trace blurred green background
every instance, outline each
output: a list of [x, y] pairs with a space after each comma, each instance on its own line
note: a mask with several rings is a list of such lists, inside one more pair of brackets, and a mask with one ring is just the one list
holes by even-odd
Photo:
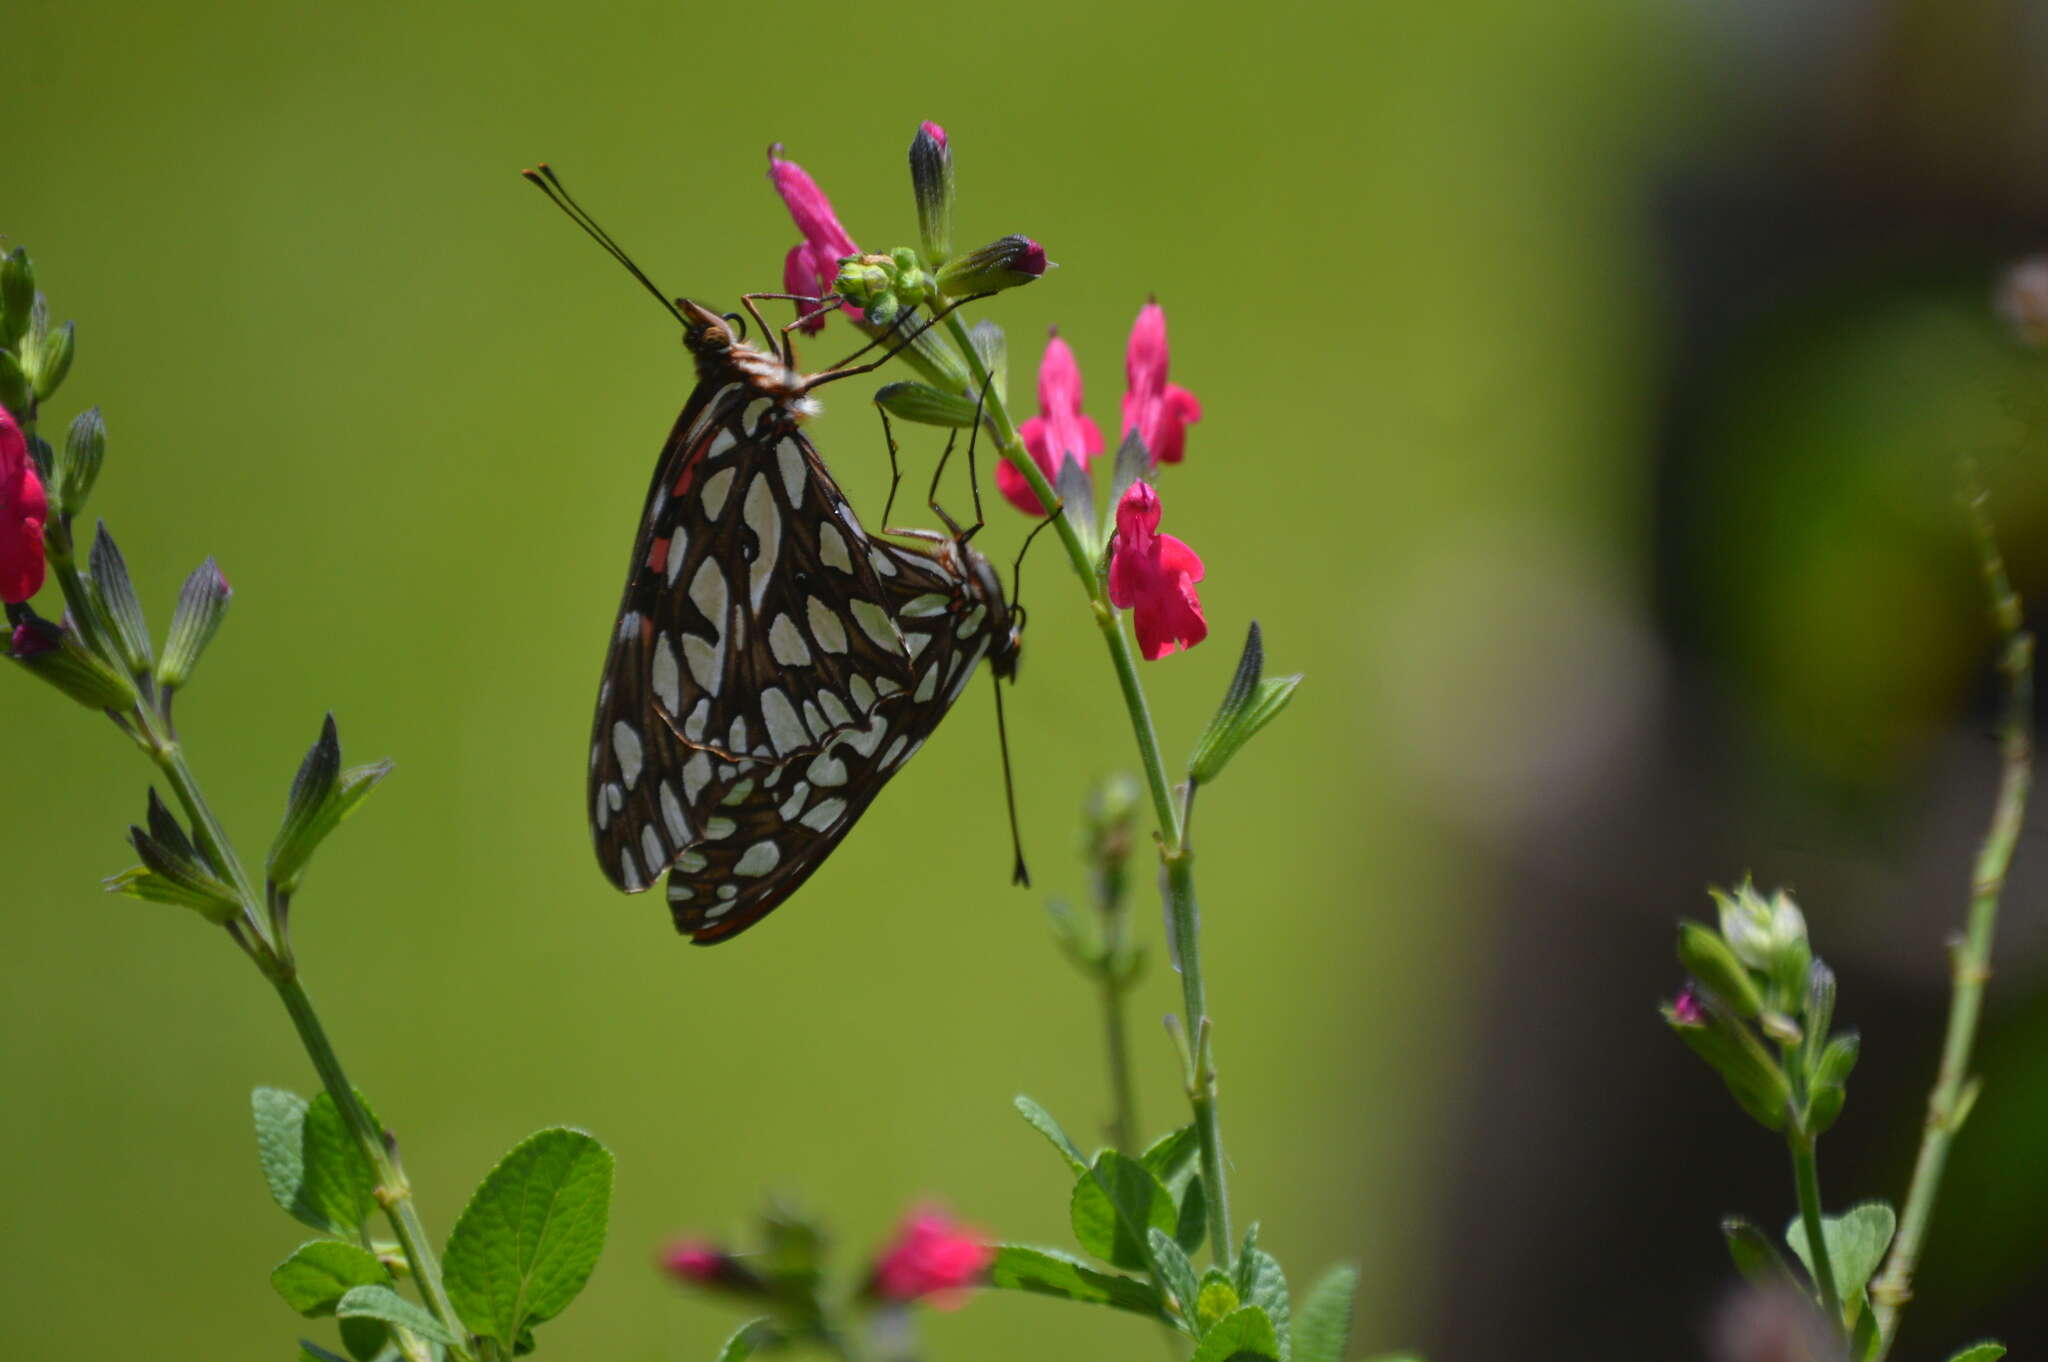
[[[687, 949], [654, 898], [619, 899], [590, 864], [582, 796], [589, 705], [647, 469], [691, 381], [671, 322], [515, 175], [548, 158], [664, 288], [713, 301], [776, 286], [793, 232], [762, 174], [770, 141], [815, 173], [864, 247], [914, 235], [903, 152], [919, 118], [946, 124], [959, 162], [961, 238], [1031, 233], [1062, 268], [983, 310], [1007, 327], [1019, 394], [1054, 323], [1080, 353], [1094, 416], [1113, 431], [1125, 331], [1148, 294], [1168, 308], [1176, 378], [1206, 409], [1164, 491], [1167, 527], [1204, 554], [1210, 644], [1145, 669], [1170, 752], [1193, 740], [1255, 615], [1276, 668], [1310, 673], [1293, 710], [1202, 800], [1201, 885], [1237, 1210], [1300, 1277], [1341, 1256], [1363, 1267], [1358, 1351], [1425, 1342], [1447, 1358], [1695, 1352], [1720, 1286], [1712, 1214], [1790, 1210], [1776, 1156], [1655, 1026], [1672, 921], [1712, 878], [1793, 878], [1844, 975], [1844, 1013], [1894, 1045], [1845, 1121], [1830, 1197], [1898, 1192], [1943, 996], [1939, 950], [1990, 784], [1980, 612], [1951, 510], [1955, 455], [1990, 455], [2023, 584], [2048, 599], [2039, 452], [2022, 399], [2041, 376], [2004, 341], [1985, 304], [1994, 266], [2039, 226], [2039, 36], [1996, 4], [1736, 10], [1603, 3], [853, 11], [845, 7], [15, 3], [1, 233], [31, 248], [58, 317], [79, 320], [79, 360], [48, 424], [100, 404], [111, 450], [97, 497], [161, 626], [184, 571], [216, 553], [238, 596], [179, 716], [199, 774], [247, 853], [267, 841], [295, 762], [331, 708], [351, 759], [395, 756], [399, 772], [320, 859], [293, 915], [305, 973], [356, 1079], [399, 1135], [429, 1223], [444, 1235], [474, 1180], [534, 1126], [581, 1124], [620, 1156], [611, 1244], [585, 1299], [540, 1336], [553, 1356], [703, 1358], [734, 1318], [663, 1281], [651, 1258], [673, 1232], [739, 1233], [770, 1190], [829, 1217], [850, 1272], [911, 1202], [932, 1197], [1007, 1237], [1063, 1242], [1065, 1177], [1008, 1102], [1028, 1090], [1081, 1133], [1106, 1111], [1094, 1000], [1049, 942], [1041, 896], [1080, 892], [1076, 811], [1092, 779], [1131, 760], [1110, 671], [1051, 551], [1027, 582], [1033, 625], [1010, 715], [1036, 890], [1010, 890], [988, 694], [979, 686], [798, 898], [735, 945]], [[0, 873], [11, 935], [0, 1021], [7, 1203], [0, 1309], [13, 1355], [280, 1358], [300, 1331], [263, 1279], [298, 1240], [258, 1178], [246, 1107], [251, 1085], [314, 1086], [274, 998], [224, 941], [170, 909], [103, 897], [147, 770], [107, 726], [13, 675], [0, 678]], [[1966, 1148], [1926, 1282], [1967, 1336], [1995, 1322], [2023, 1338], [2039, 1258], [2040, 1018], [1996, 1014], [1983, 1143]], [[993, 1293], [928, 1325], [932, 1357], [1108, 1357], [1158, 1349], [1151, 1329], [1112, 1313]], [[887, 464], [866, 402], [840, 386], [814, 433], [858, 505], [877, 515]], [[1144, 1121], [1178, 1120], [1174, 1061], [1156, 1022], [1178, 996], [1158, 959], [1137, 1007]], [[2000, 989], [2017, 1003], [2038, 977], [2039, 899], [2021, 879]], [[999, 503], [985, 545], [1008, 554], [1027, 526]], [[1485, 1332], [1476, 1298], [1521, 1321], [1515, 1350]]]

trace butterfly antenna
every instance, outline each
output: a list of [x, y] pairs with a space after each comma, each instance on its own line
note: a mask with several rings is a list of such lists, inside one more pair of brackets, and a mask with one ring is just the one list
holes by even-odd
[[1029, 888], [1030, 881], [1022, 850], [1013, 774], [1003, 705], [1001, 680], [992, 669], [990, 673], [995, 686], [996, 712], [1003, 767], [1006, 800], [1013, 843], [1013, 885]]
[[670, 298], [658, 288], [617, 243], [571, 195], [548, 164], [542, 162], [538, 169], [521, 170], [522, 177], [534, 185], [621, 265], [680, 323], [688, 327], [689, 321]]

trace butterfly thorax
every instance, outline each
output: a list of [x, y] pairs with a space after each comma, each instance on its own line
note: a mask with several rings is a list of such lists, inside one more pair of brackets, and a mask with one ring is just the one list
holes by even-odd
[[691, 300], [680, 298], [677, 303], [688, 319], [683, 341], [694, 357], [700, 384], [721, 385], [737, 381], [789, 412], [799, 422], [817, 414], [820, 406], [807, 394], [816, 380], [785, 364], [780, 356], [735, 339], [725, 319]]

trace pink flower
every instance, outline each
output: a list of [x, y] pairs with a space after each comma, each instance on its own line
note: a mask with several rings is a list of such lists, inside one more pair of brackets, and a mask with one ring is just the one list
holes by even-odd
[[1697, 1026], [1705, 1023], [1704, 1011], [1692, 987], [1688, 984], [1674, 999], [1671, 1005], [1672, 1016], [1677, 1023], [1687, 1026]]
[[47, 496], [22, 432], [6, 409], [0, 407], [0, 602], [15, 604], [29, 600], [41, 588], [45, 575], [44, 526], [48, 511]]
[[15, 626], [10, 637], [9, 656], [16, 660], [22, 660], [56, 650], [62, 646], [62, 635], [57, 625], [31, 614]]
[[[808, 297], [824, 297], [833, 293], [840, 261], [860, 251], [838, 220], [827, 197], [808, 174], [796, 163], [779, 158], [780, 144], [770, 148], [770, 177], [804, 239], [787, 254], [784, 270], [784, 291]], [[822, 329], [825, 318], [819, 314], [804, 321], [801, 329], [810, 334]], [[859, 310], [848, 308], [849, 315], [858, 321]]]
[[[1039, 415], [1022, 422], [1018, 432], [1026, 450], [1049, 481], [1056, 484], [1061, 466], [1070, 459], [1086, 470], [1089, 460], [1103, 452], [1104, 440], [1096, 423], [1082, 412], [1082, 379], [1072, 348], [1055, 332], [1049, 341], [1038, 372]], [[1006, 458], [996, 469], [998, 489], [1014, 505], [1031, 515], [1046, 514], [1022, 473]]]
[[903, 1220], [893, 1242], [880, 1254], [872, 1273], [871, 1290], [884, 1300], [903, 1303], [926, 1298], [937, 1308], [952, 1309], [964, 1302], [964, 1289], [979, 1283], [995, 1255], [985, 1237], [955, 1222], [938, 1207], [921, 1207]]
[[663, 1251], [659, 1259], [660, 1266], [671, 1275], [693, 1285], [746, 1292], [761, 1291], [765, 1285], [757, 1275], [736, 1257], [715, 1245], [703, 1240], [683, 1240], [675, 1243]]
[[941, 150], [946, 149], [948, 145], [947, 136], [942, 126], [933, 121], [927, 120], [921, 122], [920, 130], [933, 139]]
[[1144, 443], [1155, 468], [1160, 462], [1177, 463], [1184, 458], [1186, 426], [1201, 419], [1201, 405], [1192, 393], [1168, 382], [1169, 354], [1164, 311], [1155, 301], [1142, 308], [1132, 330], [1126, 357], [1127, 387], [1122, 406], [1124, 436], [1136, 431]]
[[1206, 638], [1207, 626], [1194, 585], [1205, 573], [1201, 559], [1188, 545], [1173, 536], [1156, 533], [1162, 507], [1155, 488], [1141, 479], [1128, 489], [1117, 508], [1116, 542], [1108, 576], [1109, 597], [1115, 606], [1131, 609], [1141, 653], [1148, 660], [1157, 660], [1181, 646], [1191, 647]]

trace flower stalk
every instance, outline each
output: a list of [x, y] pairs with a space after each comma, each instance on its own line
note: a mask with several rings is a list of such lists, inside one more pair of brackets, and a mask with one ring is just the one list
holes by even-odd
[[1978, 1086], [1968, 1071], [1990, 972], [1993, 937], [2002, 893], [2022, 828], [2033, 777], [2033, 635], [2026, 629], [2020, 600], [2011, 585], [1988, 510], [1988, 497], [1974, 465], [1966, 463], [1964, 500], [1988, 596], [1992, 621], [2003, 643], [1998, 667], [2005, 683], [2005, 710], [2000, 729], [2001, 780], [1992, 818], [1975, 861], [1965, 937], [1952, 948], [1953, 994], [1937, 1076], [1928, 1100], [1928, 1114], [1899, 1225], [1886, 1265], [1870, 1289], [1879, 1338], [1876, 1356], [1881, 1361], [1891, 1350], [1937, 1198], [1950, 1149], [1973, 1103]]
[[1182, 810], [1167, 773], [1147, 700], [1137, 672], [1131, 640], [1110, 600], [1106, 584], [1058, 494], [1026, 450], [988, 368], [955, 311], [944, 316], [947, 333], [968, 365], [980, 393], [1001, 454], [1017, 468], [1042, 506], [1049, 509], [1054, 528], [1087, 595], [1119, 682], [1157, 820], [1160, 852], [1166, 874], [1168, 915], [1183, 992], [1183, 1026], [1194, 1048], [1190, 1100], [1197, 1130], [1213, 1256], [1218, 1264], [1228, 1267], [1232, 1254], [1226, 1169], [1216, 1097], [1216, 1075], [1209, 1035], [1212, 1028], [1200, 955], [1192, 851], [1187, 844]]

